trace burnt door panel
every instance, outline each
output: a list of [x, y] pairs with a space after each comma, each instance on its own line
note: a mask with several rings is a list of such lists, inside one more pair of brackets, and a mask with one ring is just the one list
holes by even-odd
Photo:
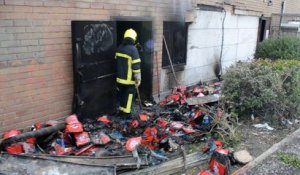
[[143, 52], [139, 54], [141, 54], [141, 60], [142, 58], [141, 67], [141, 74], [142, 80], [140, 88], [141, 96], [142, 100], [148, 100], [152, 101], [153, 99], [152, 93], [153, 81], [153, 59], [154, 43], [152, 35], [152, 22], [150, 21], [145, 21], [143, 22], [142, 23], [142, 27], [140, 39], [141, 44], [143, 47]]
[[116, 47], [116, 29], [115, 22], [87, 21], [72, 21], [72, 45], [73, 49], [74, 83], [74, 89], [73, 112], [77, 114], [80, 118], [95, 117], [104, 113], [109, 113], [113, 112], [115, 105], [115, 62], [114, 55]]

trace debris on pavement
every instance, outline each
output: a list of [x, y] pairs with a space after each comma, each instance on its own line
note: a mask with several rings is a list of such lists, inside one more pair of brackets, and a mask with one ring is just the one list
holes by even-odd
[[[49, 135], [50, 134], [56, 133], [59, 131], [64, 129], [66, 125], [65, 123], [57, 123], [57, 124], [43, 128], [35, 130], [29, 132], [14, 134], [7, 134], [9, 135], [8, 137], [4, 134], [2, 138], [3, 138], [2, 142], [0, 144], [1, 147], [6, 147], [10, 146], [15, 143], [24, 142], [26, 139], [31, 138], [38, 138]], [[9, 133], [15, 130], [11, 130], [7, 132]], [[51, 137], [53, 135], [51, 135], [47, 137]]]
[[[121, 118], [117, 116], [102, 115], [94, 119], [88, 118], [79, 120], [75, 114], [68, 116], [63, 123], [55, 121], [48, 122], [44, 124], [38, 123], [33, 131], [27, 134], [17, 130], [8, 131], [3, 137], [1, 144], [2, 149], [11, 154], [35, 153], [37, 156], [40, 153], [46, 153], [53, 156], [74, 156], [109, 157], [128, 156], [132, 156], [136, 158], [135, 169], [147, 165], [157, 165], [166, 161], [170, 161], [170, 157], [180, 154], [180, 149], [182, 145], [187, 144], [201, 142], [207, 133], [214, 129], [212, 123], [213, 119], [222, 117], [223, 113], [217, 103], [221, 93], [219, 82], [211, 84], [204, 84], [191, 87], [183, 86], [175, 87], [170, 95], [168, 96], [158, 104], [153, 104], [149, 102], [143, 103], [147, 108], [133, 112], [132, 118]], [[219, 154], [224, 154], [227, 156], [226, 150], [222, 151], [222, 143], [219, 141], [209, 142], [208, 150], [212, 155]], [[121, 167], [117, 167], [117, 171], [126, 171], [126, 165]], [[224, 171], [227, 171], [227, 164], [221, 164], [225, 166]], [[35, 139], [35, 141], [25, 141], [30, 138]], [[27, 136], [16, 139], [16, 137], [20, 137], [22, 134]], [[132, 167], [127, 169], [132, 171]]]
[[[13, 143], [15, 144], [11, 144], [11, 145], [6, 147], [5, 150], [10, 154], [19, 154], [23, 153], [23, 148], [22, 144], [18, 143]], [[7, 139], [15, 136], [21, 134], [21, 131], [17, 130], [11, 130], [3, 134], [3, 139]]]
[[254, 127], [259, 128], [265, 128], [271, 131], [275, 129], [271, 127], [267, 124], [269, 123], [265, 123], [263, 124], [257, 124], [253, 125]]

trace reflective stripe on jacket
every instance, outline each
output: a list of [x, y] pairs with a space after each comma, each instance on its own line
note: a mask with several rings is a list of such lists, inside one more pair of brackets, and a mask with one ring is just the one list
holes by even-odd
[[140, 68], [140, 64], [141, 60], [139, 57], [139, 55], [138, 51], [134, 45], [132, 44], [121, 44], [118, 48], [115, 56], [117, 64], [117, 77], [116, 81], [121, 84], [128, 85], [134, 85], [135, 83], [133, 74], [135, 73], [139, 73], [141, 72]]

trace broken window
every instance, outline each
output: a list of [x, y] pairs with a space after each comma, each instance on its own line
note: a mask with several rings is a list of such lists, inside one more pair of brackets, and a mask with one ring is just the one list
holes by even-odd
[[[186, 60], [187, 34], [187, 27], [186, 23], [182, 22], [164, 22], [163, 25], [163, 34], [165, 38], [172, 62], [173, 65], [177, 65], [186, 64]], [[169, 66], [170, 64], [166, 47], [166, 46], [163, 40], [162, 66], [163, 68]]]

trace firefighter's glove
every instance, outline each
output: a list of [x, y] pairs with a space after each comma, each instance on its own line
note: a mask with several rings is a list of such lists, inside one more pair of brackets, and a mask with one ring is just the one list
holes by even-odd
[[138, 87], [140, 86], [141, 82], [141, 73], [135, 73], [134, 76], [135, 82], [135, 86]]
[[143, 48], [140, 43], [136, 43], [135, 46], [139, 52], [143, 52]]

